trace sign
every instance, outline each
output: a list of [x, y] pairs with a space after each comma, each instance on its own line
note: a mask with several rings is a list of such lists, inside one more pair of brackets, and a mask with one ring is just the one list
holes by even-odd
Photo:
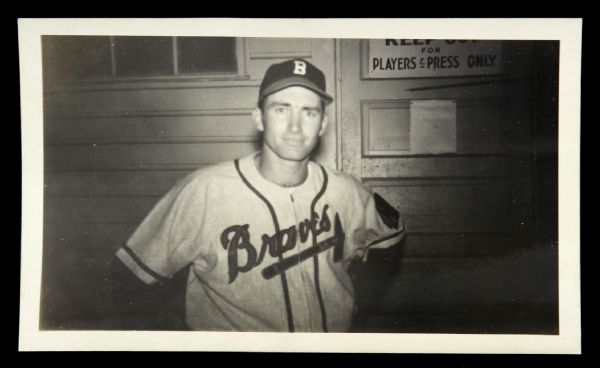
[[402, 39], [377, 39], [368, 41], [366, 51], [366, 61], [363, 65], [363, 78], [412, 78], [435, 77], [456, 77], [501, 74], [502, 70], [501, 41], [463, 40]]

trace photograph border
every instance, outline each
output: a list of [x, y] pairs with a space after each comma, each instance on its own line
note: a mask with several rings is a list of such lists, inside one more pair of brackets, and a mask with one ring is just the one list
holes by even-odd
[[[220, 351], [285, 352], [420, 353], [581, 354], [580, 205], [580, 118], [582, 31], [582, 19], [288, 19], [263, 19], [200, 18], [186, 19], [19, 19], [19, 54], [21, 90], [22, 171], [21, 286], [20, 300], [19, 351], [76, 351], [80, 350], [139, 351]], [[140, 35], [331, 38], [346, 38], [359, 39], [374, 38], [552, 40], [560, 40], [559, 79], [559, 229], [559, 335], [430, 334], [332, 333], [264, 333], [177, 331], [160, 332], [148, 331], [43, 331], [39, 329], [42, 252], [44, 160], [42, 71], [41, 60], [41, 35]]]

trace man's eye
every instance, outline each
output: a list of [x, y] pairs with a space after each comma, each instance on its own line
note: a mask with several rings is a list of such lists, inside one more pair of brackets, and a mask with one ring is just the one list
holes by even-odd
[[287, 110], [283, 107], [276, 107], [275, 110], [275, 112], [279, 113], [283, 113]]

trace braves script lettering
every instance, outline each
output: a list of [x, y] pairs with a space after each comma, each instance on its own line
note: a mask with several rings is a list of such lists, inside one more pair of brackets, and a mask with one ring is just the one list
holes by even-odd
[[[249, 271], [263, 262], [267, 251], [271, 257], [278, 258], [286, 252], [293, 250], [296, 246], [298, 237], [303, 244], [307, 239], [311, 233], [315, 237], [324, 232], [328, 232], [332, 226], [330, 219], [327, 213], [328, 205], [324, 205], [321, 216], [314, 212], [311, 219], [306, 219], [298, 224], [279, 231], [272, 235], [264, 234], [261, 236], [262, 242], [259, 252], [250, 240], [249, 224], [241, 225], [234, 225], [227, 228], [223, 231], [220, 238], [223, 248], [228, 251], [228, 267], [229, 283], [232, 283], [237, 277], [240, 272], [244, 273]], [[246, 252], [246, 262], [242, 265], [239, 264], [239, 255]]]

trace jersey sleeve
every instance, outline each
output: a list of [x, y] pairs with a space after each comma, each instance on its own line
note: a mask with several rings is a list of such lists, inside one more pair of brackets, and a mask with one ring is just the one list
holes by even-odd
[[349, 239], [352, 249], [350, 259], [359, 258], [366, 262], [369, 249], [381, 249], [390, 247], [400, 242], [405, 237], [405, 228], [404, 223], [397, 209], [386, 201], [382, 196], [374, 192], [363, 184], [354, 176], [346, 175], [353, 188], [354, 195], [354, 200], [348, 202], [353, 204], [351, 208], [350, 225]]
[[206, 185], [196, 178], [190, 176], [181, 180], [159, 201], [131, 236], [123, 247], [118, 250], [116, 255], [135, 275], [147, 284], [151, 284], [168, 279], [199, 256], [201, 249], [196, 241], [202, 230], [206, 209]]
[[405, 234], [405, 227], [403, 222], [399, 215], [398, 211], [382, 197], [378, 194], [369, 192], [369, 195], [365, 205], [366, 247], [369, 249], [386, 248], [394, 245], [401, 241]]

